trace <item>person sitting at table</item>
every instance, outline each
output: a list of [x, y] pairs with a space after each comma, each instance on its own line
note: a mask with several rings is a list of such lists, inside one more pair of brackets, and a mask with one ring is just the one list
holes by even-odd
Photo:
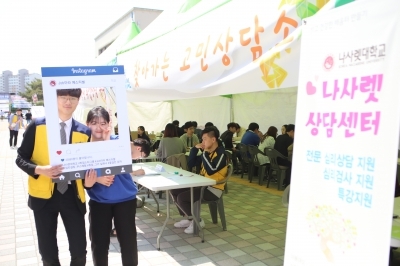
[[[277, 137], [274, 145], [274, 149], [276, 150], [283, 155], [283, 156], [288, 157], [288, 149], [293, 143], [295, 129], [295, 125], [291, 124], [289, 124], [286, 129], [287, 129], [286, 133]], [[279, 165], [288, 167], [287, 171], [286, 169], [286, 174], [284, 182], [283, 182], [285, 186], [289, 185], [290, 183], [291, 169], [291, 161], [280, 158], [277, 158], [277, 162]]]
[[196, 128], [198, 127], [198, 123], [196, 121], [192, 121], [192, 123], [194, 127], [194, 134], [198, 137], [199, 141], [200, 143], [201, 141], [201, 134], [202, 130], [200, 128]]
[[156, 152], [156, 154], [157, 158], [161, 158], [163, 160], [172, 155], [183, 153], [186, 153], [186, 149], [182, 140], [178, 138], [176, 127], [176, 126], [170, 123], [166, 125], [163, 138], [160, 141], [159, 146]]
[[259, 126], [257, 123], [251, 122], [253, 123], [250, 123], [246, 132], [243, 136], [241, 140], [241, 144], [248, 145], [258, 146], [260, 142], [260, 138], [258, 135], [259, 130]]
[[232, 160], [234, 169], [234, 173], [239, 173], [238, 160], [239, 158], [240, 160], [240, 153], [233, 144], [233, 134], [236, 133], [236, 123], [231, 122], [227, 126], [227, 130], [222, 134], [220, 139], [223, 143], [225, 147], [225, 150], [231, 151], [232, 155]]
[[185, 123], [184, 128], [186, 131], [187, 132], [180, 137], [180, 138], [185, 146], [185, 149], [189, 150], [191, 148], [195, 146], [200, 143], [198, 138], [194, 133], [194, 127], [193, 123], [189, 121]]
[[[197, 154], [200, 149], [204, 149], [204, 153], [200, 157], [202, 161], [200, 175], [213, 179], [217, 182], [226, 178], [227, 173], [227, 161], [225, 157], [225, 150], [219, 140], [219, 132], [217, 128], [213, 126], [204, 129], [202, 133], [202, 143], [197, 145], [191, 149], [188, 162], [189, 168], [194, 167], [198, 158]], [[173, 225], [178, 228], [187, 228], [183, 231], [188, 234], [193, 234], [193, 223], [192, 219], [188, 219], [192, 216], [191, 209], [191, 205], [190, 188], [185, 188], [181, 189], [170, 190], [174, 200], [177, 205], [179, 213], [184, 217], [188, 218], [176, 223]], [[214, 201], [221, 197], [225, 184], [219, 184], [214, 186], [210, 186], [204, 190], [203, 198], [209, 201]], [[201, 187], [197, 187], [193, 189], [193, 202], [200, 200]], [[204, 222], [200, 217], [200, 226], [203, 227], [205, 226]]]
[[[135, 219], [137, 199], [136, 200], [137, 188], [130, 175], [144, 175], [144, 171], [140, 169], [129, 173], [107, 176], [97, 177], [96, 171], [89, 172], [97, 178], [96, 182], [87, 192], [90, 198], [89, 205], [90, 210], [89, 217], [90, 228], [89, 229], [89, 235], [91, 242], [92, 255], [94, 265], [107, 265], [110, 240], [110, 232], [112, 228], [112, 219], [118, 232], [117, 238], [121, 247], [121, 253], [122, 265], [138, 265], [137, 238]], [[118, 139], [118, 135], [111, 135], [111, 129], [110, 116], [105, 108], [98, 106], [89, 111], [86, 121], [87, 125], [91, 130], [91, 135], [90, 142], [93, 142]], [[144, 139], [136, 139], [131, 145], [131, 155], [133, 159], [149, 156], [150, 151], [150, 143]]]
[[139, 126], [137, 130], [138, 130], [138, 138], [141, 138], [147, 140], [150, 144], [151, 142], [149, 136], [146, 134], [145, 129], [143, 126]]
[[240, 142], [243, 136], [246, 132], [246, 131], [243, 127], [242, 129], [238, 123], [236, 123], [236, 137], [233, 138], [234, 141], [238, 141]]
[[[274, 148], [276, 138], [278, 130], [276, 127], [272, 126], [271, 126], [263, 137], [259, 146], [258, 147], [260, 151], [264, 153], [265, 148]], [[269, 165], [270, 163], [269, 157], [261, 154], [257, 154], [258, 160], [261, 166], [266, 164]], [[266, 172], [268, 173], [268, 169]], [[267, 170], [269, 167], [268, 165]]]

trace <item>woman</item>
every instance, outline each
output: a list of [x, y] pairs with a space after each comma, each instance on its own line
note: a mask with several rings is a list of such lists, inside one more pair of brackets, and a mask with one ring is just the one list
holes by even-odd
[[151, 142], [149, 136], [146, 134], [145, 129], [143, 126], [139, 126], [137, 130], [138, 130], [138, 138], [141, 138], [146, 140], [150, 143]]
[[[108, 260], [108, 252], [110, 240], [110, 232], [112, 228], [112, 220], [114, 219], [115, 228], [119, 232], [117, 237], [121, 247], [121, 256], [123, 265], [138, 265], [137, 242], [137, 237], [135, 221], [137, 188], [132, 179], [131, 175], [128, 173], [111, 176], [106, 176], [98, 177], [96, 182], [92, 188], [87, 191], [90, 198], [89, 205], [90, 211], [89, 215], [90, 227], [89, 234], [91, 241], [92, 256], [94, 265], [104, 265]], [[111, 130], [110, 117], [109, 113], [104, 108], [99, 106], [90, 110], [87, 116], [87, 126], [92, 130], [91, 142], [119, 139], [117, 135], [110, 135]], [[143, 152], [146, 158], [150, 152], [150, 146], [147, 141], [138, 139], [131, 143], [131, 153], [133, 159], [140, 158]], [[142, 169], [132, 172], [133, 175], [144, 175], [144, 171]]]
[[[278, 130], [276, 127], [272, 126], [270, 126], [266, 134], [264, 135], [262, 140], [259, 146], [258, 145], [259, 149], [260, 150], [264, 153], [265, 148], [274, 148], [274, 146]], [[258, 159], [261, 165], [268, 164], [270, 163], [269, 157], [261, 154], [258, 154]]]
[[175, 154], [186, 153], [186, 151], [185, 146], [183, 142], [178, 136], [176, 128], [173, 124], [170, 123], [166, 125], [164, 132], [164, 137], [161, 139], [157, 152], [156, 151], [157, 158], [165, 159], [170, 156]]
[[281, 134], [282, 132], [281, 136], [282, 135], [286, 134], [287, 129], [287, 125], [286, 124], [281, 127]]
[[9, 122], [9, 129], [10, 133], [9, 144], [11, 149], [17, 149], [17, 145], [19, 129], [23, 128], [23, 122], [22, 111], [21, 109], [17, 109], [16, 114], [12, 115], [10, 115]]

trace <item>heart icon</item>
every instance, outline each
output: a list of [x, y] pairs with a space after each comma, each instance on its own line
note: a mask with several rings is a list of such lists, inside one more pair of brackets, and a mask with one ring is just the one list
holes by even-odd
[[59, 155], [63, 154], [62, 153], [62, 151], [60, 150], [55, 152]]
[[61, 159], [62, 163], [64, 160], [65, 159]]
[[312, 82], [308, 81], [310, 82], [307, 82], [306, 91], [308, 95], [312, 95], [316, 93], [316, 88], [317, 87], [313, 86]]

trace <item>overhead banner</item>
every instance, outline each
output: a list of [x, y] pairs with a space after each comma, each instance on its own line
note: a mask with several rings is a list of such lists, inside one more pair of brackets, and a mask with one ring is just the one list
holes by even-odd
[[359, 265], [388, 265], [393, 209], [394, 189], [397, 164], [397, 154], [400, 111], [399, 107], [400, 97], [398, 72], [400, 68], [400, 55], [397, 50], [400, 45], [400, 0], [364, 0], [355, 2], [303, 21], [302, 46], [301, 52], [294, 152], [284, 266]]
[[[232, 1], [165, 35], [131, 50], [118, 55], [118, 63], [124, 65], [129, 83], [131, 92], [136, 96], [131, 100], [167, 100], [185, 98], [190, 94], [194, 97], [213, 96], [291, 87], [297, 87], [300, 44], [299, 40], [301, 20], [317, 13], [326, 5], [331, 8], [335, 5], [328, 0], [298, 0], [294, 1], [280, 0], [256, 0], [252, 1]], [[166, 94], [165, 90], [172, 90]]]

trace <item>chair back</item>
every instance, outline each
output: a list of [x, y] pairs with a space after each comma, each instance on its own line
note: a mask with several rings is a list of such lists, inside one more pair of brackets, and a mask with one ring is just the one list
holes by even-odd
[[240, 154], [243, 161], [247, 164], [249, 164], [250, 163], [248, 151], [248, 146], [244, 144], [241, 143], [236, 146], [240, 149], [239, 150]]
[[166, 158], [166, 163], [169, 165], [176, 167], [181, 168], [184, 170], [188, 170], [187, 167], [187, 161], [186, 157], [184, 153], [182, 153], [178, 154], [172, 155]]
[[277, 158], [281, 158], [287, 160], [288, 160], [288, 158], [284, 156], [276, 150], [271, 148], [265, 148], [264, 153], [269, 157], [270, 161], [270, 165], [271, 169], [276, 170], [285, 169], [288, 167], [280, 166], [278, 163]]
[[227, 164], [230, 164], [232, 161], [232, 153], [229, 151], [225, 150], [225, 155], [227, 159]]
[[216, 183], [219, 184], [226, 183], [229, 179], [231, 176], [233, 172], [233, 166], [232, 164], [228, 164], [227, 174], [225, 178], [225, 179], [222, 180]]
[[257, 166], [257, 167], [261, 165], [258, 159], [258, 158], [257, 154], [261, 154], [265, 156], [265, 154], [261, 152], [258, 148], [258, 147], [252, 145], [248, 145], [248, 150], [251, 156], [251, 159], [255, 166]]

